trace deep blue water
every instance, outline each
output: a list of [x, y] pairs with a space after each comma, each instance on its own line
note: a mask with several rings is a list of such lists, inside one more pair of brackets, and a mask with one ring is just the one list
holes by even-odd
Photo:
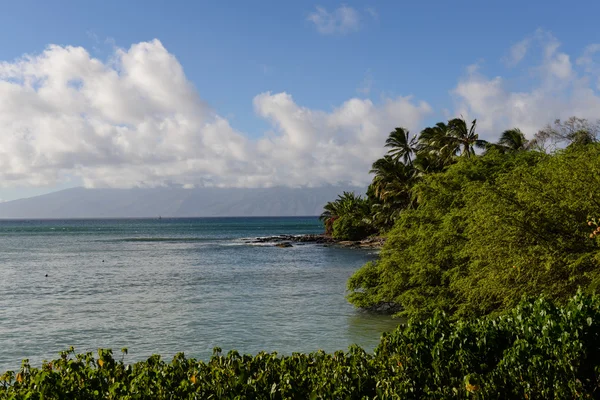
[[285, 248], [245, 243], [244, 239], [270, 235], [318, 233], [322, 231], [321, 223], [314, 217], [298, 218], [218, 218], [103, 220], [40, 220], [0, 221], [0, 371], [17, 368], [25, 357], [38, 366], [42, 359], [55, 359], [60, 351], [74, 345], [77, 351], [94, 351], [98, 348], [130, 349], [125, 361], [137, 361], [157, 352], [168, 359], [181, 350], [189, 357], [207, 359], [215, 346], [253, 354], [261, 350], [283, 353], [346, 349], [354, 342], [372, 351], [382, 331], [392, 329], [396, 323], [388, 317], [370, 315], [354, 309], [345, 299], [345, 283], [352, 272], [374, 257], [372, 252], [308, 244]]

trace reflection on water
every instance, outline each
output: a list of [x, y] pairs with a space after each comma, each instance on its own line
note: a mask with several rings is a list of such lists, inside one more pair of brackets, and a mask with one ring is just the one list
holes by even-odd
[[373, 346], [373, 337], [378, 337], [384, 332], [391, 332], [400, 324], [406, 321], [403, 319], [395, 318], [385, 315], [356, 311], [357, 312], [347, 317], [347, 322], [348, 336], [354, 338], [356, 344], [361, 345], [366, 351], [372, 351], [377, 345]]

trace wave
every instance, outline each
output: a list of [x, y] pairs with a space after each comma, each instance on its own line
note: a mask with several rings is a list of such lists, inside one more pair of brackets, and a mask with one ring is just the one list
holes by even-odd
[[254, 242], [236, 241], [232, 241], [230, 242], [221, 243], [222, 246], [248, 246], [269, 247], [273, 246], [279, 242]]
[[208, 238], [186, 237], [137, 237], [133, 238], [123, 238], [111, 240], [111, 241], [124, 242], [176, 242], [180, 243], [193, 242], [213, 242], [219, 240], [231, 240], [228, 238], [213, 238], [215, 237]]

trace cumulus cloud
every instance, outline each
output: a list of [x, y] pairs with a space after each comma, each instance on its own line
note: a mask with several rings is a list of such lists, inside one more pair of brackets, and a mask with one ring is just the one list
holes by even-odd
[[[466, 76], [462, 78], [451, 92], [457, 104], [455, 112], [472, 118], [477, 118], [481, 136], [490, 140], [496, 140], [502, 130], [518, 126], [531, 138], [541, 127], [557, 118], [564, 119], [573, 116], [595, 120], [600, 117], [600, 95], [594, 87], [600, 76], [599, 70], [591, 57], [597, 51], [596, 47], [588, 47], [576, 63], [586, 67], [575, 69], [569, 55], [560, 51], [560, 42], [549, 33], [538, 29], [527, 46], [537, 46], [540, 51], [540, 58], [533, 67], [526, 70], [525, 75], [529, 82], [534, 82], [533, 86], [521, 91], [512, 90], [510, 82], [501, 76], [487, 77], [476, 68], [469, 69]], [[514, 59], [523, 58], [518, 51], [519, 56]]]
[[347, 101], [330, 113], [309, 109], [297, 105], [288, 93], [264, 93], [253, 99], [256, 113], [272, 122], [275, 130], [275, 136], [262, 138], [258, 144], [259, 153], [265, 155], [270, 154], [269, 165], [265, 170], [271, 170], [266, 180], [271, 181], [276, 177], [282, 183], [300, 181], [307, 175], [312, 177], [312, 183], [316, 185], [335, 182], [350, 182], [354, 184], [363, 184], [369, 181], [366, 172], [373, 161], [384, 153], [382, 145], [391, 129], [400, 121], [408, 128], [416, 129], [424, 116], [431, 112], [430, 106], [423, 102], [415, 104], [410, 97], [401, 97], [387, 100], [377, 107], [372, 101], [355, 98]]
[[[358, 31], [360, 27], [360, 15], [358, 11], [351, 7], [343, 5], [331, 12], [327, 11], [324, 7], [316, 7], [315, 11], [309, 14], [307, 20], [313, 23], [320, 34], [346, 34], [354, 31]], [[376, 11], [372, 9], [372, 12]]]
[[81, 47], [49, 46], [42, 54], [25, 56], [15, 62], [0, 62], [0, 186], [40, 186], [55, 185], [77, 176], [87, 187], [120, 187], [177, 185], [185, 187], [208, 186], [265, 187], [276, 185], [313, 186], [343, 182], [366, 184], [369, 180], [368, 171], [370, 163], [384, 152], [382, 145], [388, 134], [398, 123], [416, 130], [431, 110], [428, 104], [408, 97], [388, 98], [377, 104], [367, 99], [350, 99], [332, 110], [316, 110], [299, 106], [288, 93], [261, 93], [254, 98], [256, 114], [272, 123], [272, 130], [255, 140], [235, 129], [204, 102], [187, 78], [177, 59], [164, 48], [159, 40], [132, 45], [129, 49], [118, 49], [108, 63], [97, 60]]
[[[25, 56], [15, 61], [0, 62], [0, 187], [54, 186], [78, 179], [88, 187], [215, 186], [234, 187], [313, 186], [341, 183], [367, 184], [370, 180], [368, 172], [371, 163], [385, 152], [383, 144], [389, 132], [396, 126], [403, 126], [415, 132], [423, 128], [424, 120], [434, 114], [430, 105], [411, 96], [387, 98], [374, 102], [367, 98], [352, 98], [328, 110], [313, 109], [297, 103], [290, 93], [260, 93], [253, 99], [255, 114], [270, 123], [270, 130], [255, 139], [235, 129], [203, 100], [187, 78], [179, 61], [157, 40], [132, 45], [129, 49], [117, 49], [109, 61], [100, 61], [81, 47], [49, 46], [42, 54]], [[451, 92], [456, 107], [451, 111], [440, 110], [440, 120], [459, 115], [478, 119], [478, 129], [483, 138], [496, 140], [502, 130], [518, 126], [530, 137], [539, 129], [556, 118], [564, 119], [573, 115], [594, 120], [599, 117], [600, 45], [590, 45], [577, 57], [560, 51], [560, 44], [552, 35], [537, 31], [529, 49], [540, 56], [534, 65], [524, 69], [524, 75], [531, 86], [513, 90], [512, 81], [500, 76], [487, 77], [479, 64], [471, 65]]]

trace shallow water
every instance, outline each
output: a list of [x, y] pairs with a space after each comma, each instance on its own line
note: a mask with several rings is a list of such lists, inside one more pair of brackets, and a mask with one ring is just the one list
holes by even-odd
[[215, 346], [252, 354], [264, 350], [286, 354], [319, 350], [336, 351], [357, 343], [370, 351], [376, 346], [381, 332], [393, 329], [397, 322], [388, 317], [367, 314], [354, 309], [344, 299], [346, 279], [361, 265], [375, 256], [371, 251], [335, 248], [311, 244], [283, 248], [245, 243], [243, 239], [282, 234], [318, 233], [323, 230], [318, 220], [311, 218], [215, 218], [181, 219], [0, 221], [0, 371], [17, 368], [25, 357], [37, 365], [44, 359], [56, 358], [59, 351], [74, 345], [77, 351], [93, 351], [99, 348], [130, 349], [126, 361], [137, 361], [157, 352], [168, 359], [181, 350], [188, 356], [207, 359]]

